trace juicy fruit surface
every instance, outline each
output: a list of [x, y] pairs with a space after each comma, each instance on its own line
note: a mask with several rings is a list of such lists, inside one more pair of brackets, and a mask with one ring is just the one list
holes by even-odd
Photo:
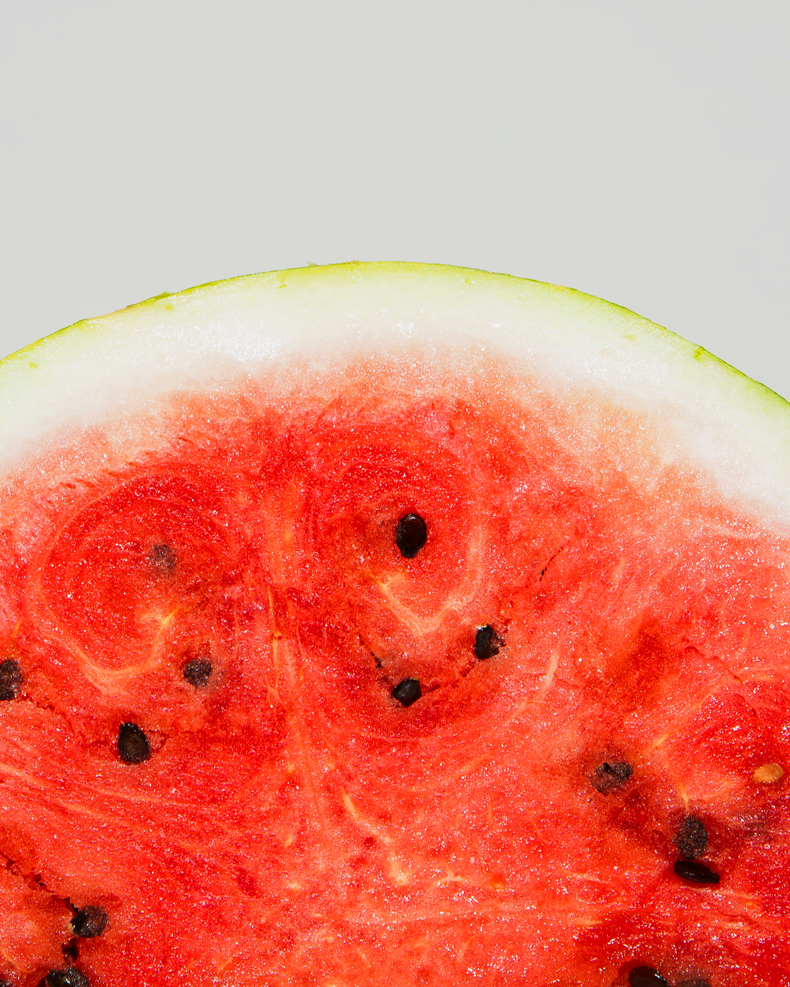
[[[8, 687], [0, 705], [0, 854], [0, 978], [10, 984], [67, 983], [161, 985], [621, 985], [650, 982], [779, 987], [790, 985], [790, 721], [788, 539], [722, 499], [695, 469], [652, 455], [649, 420], [583, 395], [585, 438], [573, 414], [495, 364], [414, 384], [413, 370], [353, 366], [330, 388], [309, 383], [287, 403], [267, 401], [265, 381], [213, 394], [176, 396], [155, 412], [156, 445], [121, 453], [97, 431], [30, 464], [6, 485], [3, 500], [2, 608]], [[100, 934], [75, 935], [87, 907], [108, 918]], [[404, 552], [398, 523], [412, 515], [425, 521], [424, 545], [415, 521]]]

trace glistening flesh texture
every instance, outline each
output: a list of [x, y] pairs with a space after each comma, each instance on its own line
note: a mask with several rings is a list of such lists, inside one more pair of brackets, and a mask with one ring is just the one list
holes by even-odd
[[[641, 982], [788, 987], [790, 809], [784, 774], [790, 755], [788, 660], [788, 524], [778, 480], [788, 460], [759, 475], [749, 466], [776, 423], [779, 448], [787, 427], [783, 402], [638, 317], [566, 290], [454, 269], [350, 265], [334, 269], [259, 276], [167, 298], [79, 327], [5, 361], [5, 392], [31, 408], [22, 449], [7, 447], [2, 503], [3, 638], [12, 689], [0, 705], [0, 768], [4, 809], [0, 979], [23, 984], [83, 978], [90, 984], [365, 984], [618, 985]], [[680, 426], [696, 417], [729, 458], [709, 470], [707, 451]], [[758, 424], [756, 444], [739, 448], [740, 418], [731, 410], [709, 422], [707, 411], [734, 404]], [[71, 375], [75, 401], [40, 390], [59, 363]], [[402, 554], [398, 522], [419, 516], [426, 531]], [[576, 353], [557, 357], [577, 318]]]

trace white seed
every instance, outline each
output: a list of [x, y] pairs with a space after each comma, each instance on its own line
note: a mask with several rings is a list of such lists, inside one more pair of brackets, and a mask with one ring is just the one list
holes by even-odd
[[758, 783], [763, 784], [768, 784], [777, 782], [784, 776], [784, 771], [780, 765], [776, 763], [767, 763], [757, 768], [753, 774], [753, 780]]

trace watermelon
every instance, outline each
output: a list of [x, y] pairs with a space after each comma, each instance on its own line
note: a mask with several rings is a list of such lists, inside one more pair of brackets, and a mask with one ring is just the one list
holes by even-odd
[[154, 299], [52, 336], [0, 364], [2, 507], [0, 705], [0, 982], [15, 987], [230, 987], [455, 985], [557, 987], [789, 987], [790, 983], [790, 412], [785, 401], [693, 345], [619, 307], [555, 286], [447, 267], [351, 264], [246, 277]]

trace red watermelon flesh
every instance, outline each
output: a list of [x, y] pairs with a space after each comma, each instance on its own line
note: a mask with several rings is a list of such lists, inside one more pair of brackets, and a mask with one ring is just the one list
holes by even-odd
[[692, 454], [669, 456], [654, 410], [585, 383], [551, 390], [541, 366], [485, 350], [443, 353], [412, 339], [407, 358], [384, 350], [316, 366], [292, 354], [252, 373], [225, 374], [221, 385], [183, 382], [128, 410], [48, 434], [6, 470], [3, 497], [0, 830], [0, 979], [9, 985], [181, 987], [195, 985], [437, 985], [785, 987], [790, 984], [790, 684], [788, 652], [790, 527], [748, 498], [737, 499]]

